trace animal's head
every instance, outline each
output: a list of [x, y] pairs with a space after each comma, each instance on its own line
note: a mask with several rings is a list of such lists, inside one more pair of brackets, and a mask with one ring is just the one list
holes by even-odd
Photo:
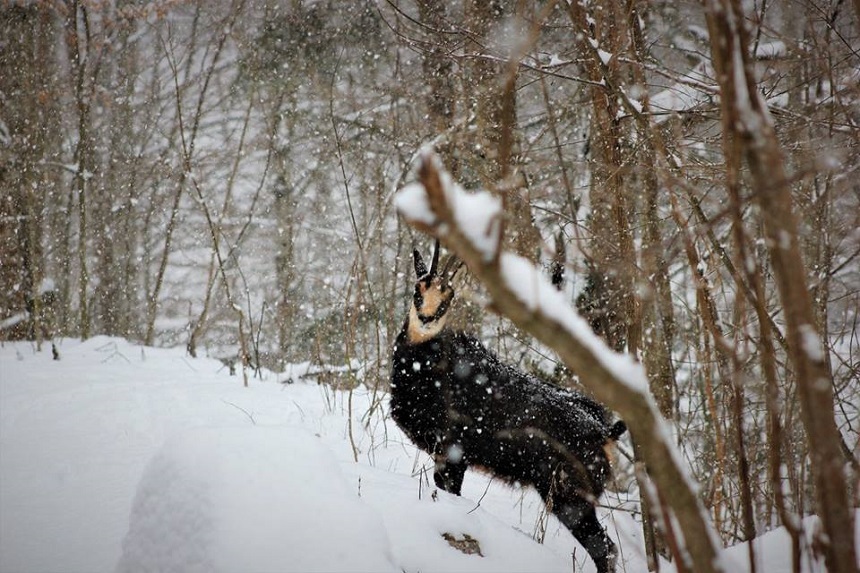
[[417, 250], [413, 250], [413, 259], [416, 276], [415, 288], [407, 326], [407, 332], [410, 342], [416, 343], [428, 340], [438, 335], [445, 325], [446, 317], [455, 293], [452, 286], [453, 278], [462, 266], [462, 262], [453, 256], [448, 258], [441, 271], [438, 270], [440, 245], [437, 239], [430, 269], [427, 268], [421, 255]]

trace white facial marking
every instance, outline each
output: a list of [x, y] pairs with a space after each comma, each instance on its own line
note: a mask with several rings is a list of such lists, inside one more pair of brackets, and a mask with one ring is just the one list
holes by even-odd
[[445, 326], [446, 318], [447, 317], [443, 316], [436, 320], [424, 323], [419, 319], [417, 311], [413, 304], [410, 309], [410, 313], [407, 330], [407, 338], [410, 343], [417, 344], [431, 339], [437, 336]]

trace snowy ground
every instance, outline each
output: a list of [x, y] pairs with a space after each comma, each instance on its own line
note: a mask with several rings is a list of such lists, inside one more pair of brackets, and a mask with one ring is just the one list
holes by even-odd
[[[139, 347], [118, 339], [99, 337], [83, 342], [68, 339], [60, 342], [60, 362], [24, 343], [0, 345], [0, 572], [193, 571], [404, 571], [408, 573], [503, 571], [594, 571], [583, 550], [553, 518], [546, 520], [539, 497], [532, 491], [514, 490], [479, 474], [468, 474], [462, 498], [451, 496], [428, 486], [428, 458], [417, 452], [385, 416], [386, 399], [363, 388], [353, 391], [351, 417], [348, 394], [309, 382], [280, 384], [298, 373], [270, 374], [246, 388], [216, 360], [188, 358], [183, 351]], [[600, 515], [622, 551], [620, 571], [645, 572], [641, 534], [628, 508], [636, 505], [612, 495]], [[764, 537], [757, 551], [765, 572], [790, 571], [786, 541], [776, 532]], [[482, 554], [467, 555], [450, 546], [442, 534], [477, 539]], [[743, 562], [746, 550], [734, 547], [727, 552]]]

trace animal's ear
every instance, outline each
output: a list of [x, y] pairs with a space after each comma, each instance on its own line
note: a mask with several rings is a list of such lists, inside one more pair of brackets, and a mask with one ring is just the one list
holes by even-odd
[[420, 278], [424, 276], [428, 273], [426, 266], [420, 254], [417, 249], [413, 249], [413, 259], [416, 278]]
[[461, 260], [457, 259], [452, 263], [451, 268], [448, 272], [449, 277], [445, 279], [451, 285], [461, 272], [466, 268], [464, 262]]
[[455, 279], [457, 275], [464, 267], [463, 261], [454, 255], [450, 255], [447, 259], [444, 265], [440, 276], [445, 284], [451, 285]]

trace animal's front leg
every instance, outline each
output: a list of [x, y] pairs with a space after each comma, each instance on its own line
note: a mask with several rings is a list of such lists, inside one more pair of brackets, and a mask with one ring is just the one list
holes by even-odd
[[[467, 465], [462, 458], [461, 446], [455, 444], [444, 448], [440, 448], [440, 451], [434, 455], [435, 464], [434, 479], [436, 486], [445, 491], [460, 496], [462, 485], [467, 467]], [[455, 457], [459, 459], [451, 459]]]

